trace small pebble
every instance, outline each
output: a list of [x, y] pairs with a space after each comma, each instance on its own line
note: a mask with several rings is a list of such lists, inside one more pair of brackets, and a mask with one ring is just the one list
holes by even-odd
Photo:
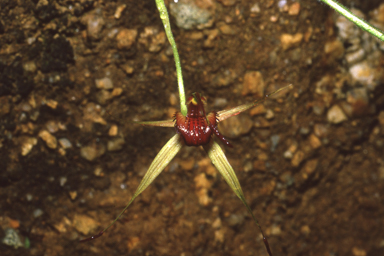
[[237, 32], [237, 28], [233, 25], [221, 24], [219, 27], [220, 32], [225, 35], [235, 35]]
[[[340, 40], [336, 39], [334, 40], [325, 42], [324, 51], [327, 56], [332, 60], [340, 59], [344, 54], [344, 46], [342, 42]], [[329, 60], [328, 61], [329, 63]]]
[[226, 98], [215, 98], [213, 103], [214, 107], [220, 108], [224, 108], [228, 103], [228, 102]]
[[199, 6], [196, 5], [195, 1], [190, 0], [186, 0], [178, 3], [170, 3], [169, 7], [171, 15], [175, 18], [176, 24], [179, 28], [182, 28], [187, 30], [196, 28], [201, 29], [207, 28], [212, 26], [214, 21], [214, 3], [207, 1], [201, 1]]
[[66, 184], [67, 180], [67, 178], [65, 177], [60, 177], [59, 182], [61, 187], [62, 187]]
[[106, 90], [102, 90], [96, 93], [96, 99], [99, 104], [104, 105], [108, 102], [106, 101], [108, 101], [113, 98], [111, 92]]
[[261, 10], [258, 4], [256, 3], [252, 5], [250, 9], [251, 15], [256, 13], [260, 13], [261, 11]]
[[253, 168], [253, 163], [250, 161], [246, 161], [243, 167], [244, 172], [248, 172], [252, 170]]
[[49, 99], [45, 101], [46, 105], [52, 109], [56, 109], [58, 105], [58, 102], [54, 100], [50, 99]]
[[293, 35], [289, 34], [282, 34], [280, 38], [281, 43], [283, 50], [286, 50], [295, 47], [299, 46], [302, 41], [303, 37], [303, 34], [299, 33]]
[[328, 132], [328, 126], [324, 124], [315, 124], [314, 127], [314, 134], [318, 137], [322, 138], [326, 136]]
[[32, 201], [33, 197], [32, 195], [28, 193], [27, 195], [26, 193], [26, 199], [28, 202]]
[[220, 2], [225, 6], [232, 6], [238, 1], [236, 0], [217, 0]]
[[112, 137], [117, 135], [118, 133], [118, 126], [116, 125], [112, 125], [109, 130], [108, 133], [108, 135]]
[[300, 3], [296, 2], [292, 4], [291, 4], [288, 11], [288, 14], [292, 16], [297, 16], [299, 14], [300, 10]]
[[122, 149], [125, 143], [125, 142], [124, 138], [115, 138], [113, 139], [108, 141], [107, 146], [107, 150], [110, 151], [118, 151]]
[[16, 230], [12, 228], [9, 228], [5, 230], [5, 236], [2, 240], [2, 243], [8, 246], [11, 246], [15, 248], [16, 249], [24, 246], [17, 231]]
[[230, 118], [224, 121], [219, 123], [219, 129], [221, 133], [225, 137], [231, 138], [233, 139], [245, 134], [247, 134], [251, 129], [253, 125], [253, 123], [251, 119], [248, 115], [237, 115], [235, 116]]
[[176, 94], [172, 93], [171, 93], [169, 98], [169, 102], [171, 106], [176, 106], [178, 101]]
[[92, 13], [87, 15], [83, 17], [82, 21], [86, 24], [87, 28], [87, 37], [93, 40], [97, 40], [100, 39], [102, 35], [101, 33], [105, 24], [105, 22], [102, 16], [101, 12], [102, 11], [98, 9], [95, 13]]
[[183, 160], [179, 162], [180, 167], [185, 171], [189, 171], [192, 170], [195, 165], [195, 161], [192, 157], [191, 159]]
[[126, 8], [126, 4], [121, 4], [123, 5], [118, 6], [116, 10], [114, 15], [115, 19], [120, 19], [122, 13], [125, 9]]
[[38, 208], [39, 209], [35, 209], [33, 212], [33, 214], [34, 218], [37, 218], [43, 215], [43, 211], [42, 210]]
[[101, 156], [105, 153], [106, 149], [104, 145], [100, 143], [98, 144], [95, 143], [88, 146], [82, 147], [80, 151], [81, 156], [85, 159], [89, 161], [93, 161], [97, 158]]
[[103, 77], [105, 78], [97, 79], [95, 81], [96, 87], [99, 89], [104, 89], [106, 90], [113, 89], [113, 83], [111, 79], [107, 77]]
[[278, 135], [272, 135], [271, 138], [271, 152], [274, 152], [280, 140], [280, 136]]
[[57, 148], [57, 139], [47, 131], [45, 130], [43, 130], [39, 132], [39, 137], [46, 142], [46, 144], [49, 148], [53, 149]]
[[126, 50], [130, 49], [136, 40], [137, 36], [138, 33], [136, 29], [127, 29], [123, 28], [125, 29], [120, 30], [116, 37], [117, 44], [117, 48], [120, 50]]
[[281, 228], [280, 226], [274, 225], [271, 227], [271, 232], [270, 230], [271, 235], [278, 236], [282, 233]]
[[164, 45], [166, 41], [166, 36], [164, 32], [159, 30], [158, 28], [149, 26], [151, 27], [145, 27], [143, 32], [141, 33], [138, 41], [146, 47], [149, 52], [157, 52], [161, 50]]
[[234, 227], [242, 224], [243, 222], [244, 224], [244, 216], [239, 214], [232, 214], [227, 218], [227, 222], [230, 227]]
[[36, 71], [37, 69], [37, 67], [34, 61], [29, 61], [24, 63], [23, 62], [23, 67], [24, 71], [32, 73]]
[[69, 195], [71, 199], [71, 200], [75, 200], [77, 197], [77, 191], [69, 191]]
[[114, 88], [111, 93], [111, 97], [116, 97], [121, 95], [123, 91], [123, 89], [121, 88]]
[[304, 166], [302, 170], [306, 175], [310, 175], [316, 170], [318, 163], [318, 159], [313, 159], [308, 161], [307, 161]]
[[49, 133], [54, 133], [58, 131], [59, 129], [59, 127], [56, 121], [52, 120], [48, 121], [45, 125], [45, 126], [47, 129]]
[[245, 74], [244, 79], [242, 93], [243, 96], [251, 94], [255, 94], [255, 96], [260, 97], [264, 96], [265, 85], [263, 77], [260, 71], [249, 71]]
[[60, 144], [62, 148], [67, 149], [72, 147], [72, 145], [70, 141], [66, 138], [63, 138], [59, 139], [59, 144]]
[[338, 124], [343, 122], [347, 120], [347, 117], [340, 107], [337, 105], [333, 105], [328, 111], [327, 116], [328, 122], [335, 124]]
[[313, 149], [317, 149], [317, 148], [321, 147], [322, 144], [320, 140], [316, 135], [312, 134], [309, 137], [309, 142], [311, 146]]
[[292, 166], [294, 167], [298, 167], [304, 159], [304, 152], [300, 150], [296, 152], [293, 157], [291, 161]]
[[355, 247], [352, 248], [352, 254], [355, 256], [366, 256], [367, 254], [367, 252], [363, 249], [355, 246]]
[[97, 222], [93, 219], [85, 215], [77, 214], [74, 217], [73, 221], [73, 225], [76, 230], [84, 235], [88, 235], [94, 232], [98, 226]]
[[265, 116], [265, 118], [269, 120], [274, 118], [274, 113], [271, 109], [267, 109]]
[[261, 104], [256, 106], [250, 110], [250, 115], [253, 116], [264, 114], [266, 111], [266, 110], [263, 104]]
[[27, 156], [25, 155], [29, 154], [33, 147], [33, 146], [37, 144], [37, 139], [35, 138], [30, 138], [31, 137], [24, 139], [24, 140], [21, 145], [21, 152], [22, 156]]
[[376, 79], [376, 69], [371, 67], [366, 60], [362, 62], [358, 63], [349, 68], [349, 72], [352, 76], [353, 79], [362, 84], [370, 90], [374, 90], [378, 83], [379, 79]]

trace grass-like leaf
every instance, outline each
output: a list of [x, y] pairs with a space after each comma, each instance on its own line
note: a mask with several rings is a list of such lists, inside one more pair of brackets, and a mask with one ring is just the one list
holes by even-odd
[[263, 240], [266, 248], [270, 256], [272, 255], [267, 239], [262, 230], [262, 229], [249, 206], [246, 201], [244, 195], [237, 177], [233, 169], [227, 159], [223, 151], [219, 145], [212, 139], [209, 144], [204, 146], [204, 148], [212, 162], [224, 178], [227, 183], [232, 189], [237, 196], [238, 196], [245, 206], [255, 222], [263, 236]]
[[174, 120], [172, 119], [168, 120], [156, 121], [149, 121], [135, 122], [133, 123], [145, 126], [150, 126], [167, 127], [174, 127]]
[[256, 100], [250, 103], [241, 105], [234, 108], [227, 110], [225, 110], [219, 111], [217, 114], [219, 122], [220, 121], [222, 121], [228, 118], [239, 114], [265, 101], [268, 97], [290, 87], [292, 87], [292, 84], [289, 85], [284, 87], [283, 87], [269, 94], [258, 100]]

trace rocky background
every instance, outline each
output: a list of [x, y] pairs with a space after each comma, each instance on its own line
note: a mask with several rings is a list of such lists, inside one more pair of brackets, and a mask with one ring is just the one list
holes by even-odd
[[[3, 255], [266, 255], [261, 235], [244, 207], [217, 172], [201, 148], [185, 147], [158, 178], [132, 205], [121, 220], [98, 240], [79, 244], [80, 239], [97, 233], [109, 224], [127, 203], [156, 154], [176, 131], [170, 128], [154, 128], [135, 125], [132, 121], [169, 119], [179, 107], [173, 56], [153, 0], [98, 0], [0, 0], [0, 250]], [[208, 109], [216, 111], [252, 101], [282, 86], [293, 84], [293, 89], [282, 92], [263, 104], [220, 124], [220, 130], [235, 147], [224, 149], [236, 172], [248, 201], [268, 237], [274, 255], [338, 255], [371, 256], [384, 254], [384, 63], [384, 43], [361, 31], [319, 1], [309, 0], [180, 0], [167, 2], [173, 30], [181, 58], [187, 95], [197, 90], [208, 98]], [[379, 1], [346, 1], [342, 4], [352, 7], [354, 12], [384, 31], [384, 5]]]

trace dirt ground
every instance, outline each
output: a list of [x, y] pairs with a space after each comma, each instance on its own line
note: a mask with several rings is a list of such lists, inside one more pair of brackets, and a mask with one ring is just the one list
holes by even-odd
[[[154, 157], [175, 132], [173, 128], [155, 128], [136, 125], [131, 121], [170, 119], [179, 106], [176, 76], [172, 52], [164, 33], [154, 0], [93, 1], [89, 0], [0, 0], [0, 240], [1, 255], [184, 255], [267, 255], [259, 230], [244, 207], [215, 169], [203, 149], [185, 146], [165, 170], [134, 202], [119, 221], [100, 238], [83, 244], [77, 241], [99, 232], [113, 220], [128, 202]], [[223, 147], [237, 174], [247, 200], [268, 237], [274, 255], [371, 256], [384, 255], [384, 45], [349, 26], [324, 4], [314, 0], [289, 1], [259, 0], [180, 0], [172, 8], [171, 25], [179, 49], [187, 95], [197, 91], [208, 97], [208, 111], [218, 111], [260, 98], [265, 94], [288, 84], [294, 87], [266, 100], [264, 104], [220, 124], [220, 129], [235, 148]], [[380, 1], [340, 1], [349, 7], [357, 8], [367, 20], [384, 27], [384, 4], [379, 9]], [[189, 13], [181, 14], [180, 3], [195, 7], [200, 16], [190, 24], [179, 24]]]

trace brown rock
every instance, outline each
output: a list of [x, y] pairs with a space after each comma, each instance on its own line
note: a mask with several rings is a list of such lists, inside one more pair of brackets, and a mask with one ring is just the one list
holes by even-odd
[[220, 2], [225, 6], [232, 6], [238, 1], [236, 0], [217, 0]]
[[91, 13], [83, 17], [82, 21], [87, 27], [87, 34], [88, 38], [95, 40], [97, 40], [101, 38], [101, 33], [105, 24], [104, 18], [103, 18], [101, 14], [101, 10], [97, 10], [95, 13]]
[[327, 115], [328, 122], [335, 124], [338, 124], [347, 120], [347, 117], [340, 107], [338, 105], [334, 105], [328, 110]]
[[192, 158], [185, 160], [179, 162], [180, 165], [183, 170], [188, 171], [192, 170], [195, 165], [195, 160]]
[[256, 94], [257, 97], [262, 97], [264, 94], [265, 85], [261, 72], [257, 71], [250, 71], [245, 74], [244, 79], [242, 93], [243, 96], [250, 94]]
[[[343, 44], [340, 40], [336, 39], [336, 40], [326, 42], [325, 46], [324, 47], [324, 51], [328, 58], [332, 60], [339, 59], [344, 56], [344, 48]], [[328, 61], [329, 63], [329, 60]]]
[[194, 178], [195, 186], [196, 191], [195, 192], [199, 199], [199, 203], [204, 206], [206, 206], [211, 203], [212, 199], [212, 198], [209, 197], [208, 192], [212, 184], [212, 182], [207, 179], [205, 174], [203, 173], [201, 173]]
[[117, 44], [117, 48], [121, 50], [126, 50], [130, 48], [134, 43], [136, 39], [138, 33], [136, 29], [124, 29], [120, 30], [116, 37]]
[[236, 138], [244, 134], [247, 134], [251, 129], [253, 125], [253, 123], [251, 119], [248, 115], [238, 115], [230, 118], [224, 121], [219, 123], [219, 129], [223, 136], [229, 138]]
[[47, 131], [45, 130], [43, 130], [39, 132], [39, 137], [46, 142], [46, 144], [49, 148], [54, 149], [57, 147], [57, 139]]
[[88, 235], [95, 231], [98, 226], [96, 221], [93, 219], [85, 215], [76, 214], [74, 217], [73, 221], [73, 225], [77, 231], [83, 234], [84, 235]]
[[96, 87], [99, 89], [104, 89], [106, 90], [113, 89], [113, 83], [111, 79], [107, 77], [103, 77], [105, 78], [97, 79], [95, 81]]
[[80, 153], [83, 158], [89, 161], [93, 161], [97, 158], [101, 156], [105, 153], [106, 149], [104, 145], [103, 144], [99, 144], [93, 143], [93, 144], [81, 148]]
[[250, 110], [250, 115], [252, 116], [264, 114], [266, 111], [266, 110], [263, 104], [259, 104], [261, 105], [258, 105]]
[[140, 34], [139, 43], [144, 45], [147, 49], [148, 51], [153, 52], [157, 52], [161, 50], [166, 41], [166, 36], [164, 32], [155, 27], [146, 27], [142, 33]]
[[304, 160], [304, 152], [300, 150], [296, 152], [293, 157], [291, 161], [292, 166], [297, 167], [301, 164], [300, 163]]
[[322, 144], [320, 140], [316, 135], [312, 134], [309, 137], [309, 142], [311, 146], [313, 149], [317, 149], [317, 148], [321, 147]]
[[299, 14], [300, 10], [300, 3], [296, 2], [291, 5], [290, 6], [288, 12], [289, 15], [293, 16], [297, 16]]
[[280, 39], [282, 46], [283, 50], [286, 50], [297, 46], [301, 43], [303, 38], [303, 34], [302, 33], [298, 33], [293, 35], [289, 34], [282, 34], [280, 38]]

